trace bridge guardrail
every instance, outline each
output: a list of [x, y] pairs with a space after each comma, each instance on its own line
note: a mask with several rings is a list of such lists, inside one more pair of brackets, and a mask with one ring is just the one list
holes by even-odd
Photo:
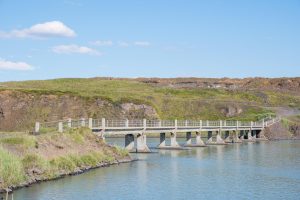
[[41, 123], [37, 122], [35, 128], [35, 132], [39, 132], [40, 130], [49, 131], [47, 132], [57, 131], [62, 132], [64, 129], [71, 128], [88, 127], [92, 129], [123, 129], [121, 128], [128, 129], [132, 129], [139, 128], [143, 129], [152, 128], [174, 128], [174, 129], [187, 127], [203, 128], [213, 127], [220, 128], [225, 128], [244, 127], [255, 128], [260, 127], [264, 128], [280, 121], [280, 118], [276, 117], [278, 118], [265, 119], [258, 121], [253, 122], [247, 121], [221, 120], [217, 121], [201, 120], [157, 120], [135, 119], [130, 120], [126, 119], [91, 119], [93, 118], [85, 119], [84, 118], [78, 119], [70, 119], [58, 121], [45, 122]]

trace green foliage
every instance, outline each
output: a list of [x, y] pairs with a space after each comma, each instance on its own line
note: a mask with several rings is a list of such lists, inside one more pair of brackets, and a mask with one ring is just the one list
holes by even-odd
[[50, 161], [50, 163], [51, 167], [60, 171], [62, 170], [68, 173], [74, 171], [76, 167], [76, 165], [72, 159], [68, 156], [62, 156], [57, 158], [56, 158]]
[[1, 147], [0, 148], [0, 180], [2, 180], [2, 184], [1, 182], [0, 185], [1, 187], [6, 188], [12, 185], [16, 185], [26, 180], [25, 172], [24, 172], [22, 163], [20, 158], [17, 156], [5, 150]]
[[36, 139], [34, 136], [30, 136], [25, 134], [23, 135], [12, 137], [2, 138], [0, 139], [0, 143], [4, 144], [17, 145], [25, 147], [25, 148], [36, 147], [38, 146]]
[[117, 154], [123, 157], [129, 156], [129, 151], [128, 150], [123, 148], [119, 146], [115, 146], [116, 152]]

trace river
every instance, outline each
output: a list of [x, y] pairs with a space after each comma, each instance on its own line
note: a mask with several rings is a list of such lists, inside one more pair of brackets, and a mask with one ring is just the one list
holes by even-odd
[[[92, 170], [77, 176], [72, 176], [57, 180], [33, 185], [30, 187], [20, 189], [14, 192], [14, 200], [75, 200], [98, 199], [141, 199], [145, 200], [160, 199], [270, 199], [300, 199], [300, 141], [273, 141], [271, 142], [260, 142], [254, 143], [232, 144], [224, 146], [213, 146], [198, 148], [194, 148], [190, 150], [153, 150], [157, 153], [145, 154], [132, 154], [132, 156], [139, 158], [139, 161], [117, 165], [109, 167]], [[158, 139], [148, 138], [147, 142], [151, 148], [158, 144]], [[108, 139], [109, 143], [123, 144], [123, 139]], [[184, 143], [184, 139], [179, 139], [179, 142]]]

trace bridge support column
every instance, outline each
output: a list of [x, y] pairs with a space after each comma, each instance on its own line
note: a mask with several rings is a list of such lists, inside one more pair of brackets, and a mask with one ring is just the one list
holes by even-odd
[[217, 131], [216, 140], [216, 144], [225, 144], [224, 140], [221, 138], [221, 134], [222, 130], [220, 129], [221, 130]]
[[138, 134], [137, 137], [137, 147], [136, 152], [151, 152], [146, 143], [146, 135], [144, 134]]
[[207, 134], [207, 139], [206, 144], [211, 144], [213, 142], [212, 137], [212, 131], [208, 131]]
[[201, 146], [205, 146], [205, 144], [201, 138], [201, 132], [196, 132], [196, 145]]
[[225, 137], [224, 141], [227, 143], [231, 143], [232, 141], [230, 138], [230, 131], [225, 131]]
[[256, 137], [256, 130], [251, 130], [251, 137], [255, 139]]
[[252, 130], [251, 130], [249, 131], [248, 132], [248, 140], [254, 140], [254, 138], [252, 136]]
[[166, 145], [166, 138], [165, 133], [160, 133], [160, 144], [158, 145], [159, 149], [161, 147], [165, 147]]
[[170, 140], [171, 138], [171, 142], [170, 146], [173, 147], [179, 147], [181, 146], [177, 143], [176, 138], [176, 133], [172, 132], [171, 133], [170, 138], [171, 136]]
[[239, 134], [239, 139], [242, 140], [246, 138], [244, 138], [245, 132], [245, 130], [241, 130], [236, 132], [240, 133]]
[[242, 143], [242, 141], [239, 137], [239, 132], [237, 129], [235, 132], [234, 130], [233, 137], [233, 141], [232, 139], [233, 143]]
[[134, 149], [134, 135], [132, 134], [126, 134], [125, 137], [125, 149], [127, 149], [129, 151], [133, 151]]
[[191, 132], [187, 132], [186, 135], [186, 146], [188, 146], [192, 144], [192, 133]]

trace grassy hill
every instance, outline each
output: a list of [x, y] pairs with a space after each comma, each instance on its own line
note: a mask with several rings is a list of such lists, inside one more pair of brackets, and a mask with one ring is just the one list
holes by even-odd
[[[253, 88], [247, 79], [247, 87], [239, 82], [236, 87], [219, 87], [220, 84], [214, 80], [215, 88], [193, 85], [185, 85], [181, 87], [182, 80], [174, 79], [160, 79], [154, 83], [152, 79], [124, 79], [102, 78], [78, 79], [80, 78], [70, 78], [66, 79], [40, 80], [32, 81], [10, 82], [0, 83], [0, 88], [2, 92], [11, 91], [34, 96], [48, 95], [63, 96], [70, 96], [79, 98], [86, 102], [88, 107], [89, 103], [93, 102], [99, 99], [109, 102], [112, 106], [120, 107], [123, 103], [131, 103], [139, 105], [148, 105], [155, 109], [157, 116], [162, 119], [227, 119], [256, 120], [270, 114], [274, 113], [271, 107], [300, 107], [300, 95], [297, 94], [297, 88], [292, 90], [277, 90], [273, 87], [269, 88], [262, 87], [266, 84], [265, 80], [256, 81]], [[89, 113], [88, 115], [98, 117], [100, 113]], [[105, 110], [105, 114], [111, 116], [116, 116], [116, 114], [110, 115], [109, 110]], [[206, 79], [201, 82], [199, 78], [197, 83], [207, 83]], [[187, 82], [185, 78], [184, 84], [194, 82]], [[235, 79], [231, 84], [235, 85]], [[262, 88], [258, 88], [261, 83]]]

